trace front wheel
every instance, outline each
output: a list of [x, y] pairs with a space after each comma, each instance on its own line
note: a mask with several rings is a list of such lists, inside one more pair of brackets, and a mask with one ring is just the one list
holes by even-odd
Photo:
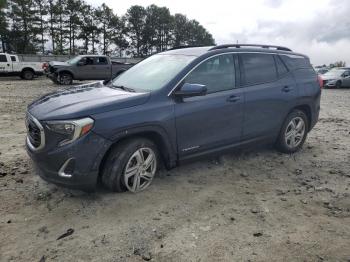
[[73, 78], [71, 74], [67, 73], [63, 73], [59, 74], [58, 78], [58, 82], [62, 85], [71, 85], [73, 81]]
[[302, 147], [306, 139], [308, 130], [308, 119], [304, 112], [299, 110], [293, 110], [287, 117], [284, 122], [279, 135], [276, 145], [279, 150], [284, 153], [293, 153], [299, 151]]
[[336, 84], [336, 86], [334, 86], [338, 89], [341, 88], [342, 84], [341, 81], [337, 81]]
[[102, 183], [109, 189], [116, 192], [122, 192], [127, 190], [131, 192], [136, 193], [144, 190], [151, 185], [159, 164], [159, 156], [157, 147], [152, 141], [142, 138], [135, 138], [137, 139], [127, 140], [122, 142], [111, 150], [106, 160], [102, 175]]

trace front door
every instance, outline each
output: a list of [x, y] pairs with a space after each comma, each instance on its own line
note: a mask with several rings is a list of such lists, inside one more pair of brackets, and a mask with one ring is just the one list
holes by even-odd
[[8, 61], [7, 56], [5, 54], [1, 54], [0, 57], [0, 73], [5, 73], [13, 71], [11, 70], [11, 66], [12, 62]]
[[201, 84], [207, 86], [207, 94], [203, 96], [185, 98], [175, 104], [175, 109], [178, 151], [180, 158], [194, 153], [198, 153], [212, 149], [231, 145], [235, 143], [239, 143], [242, 129], [243, 114], [244, 94], [241, 89], [236, 89], [235, 59], [232, 54], [222, 54], [217, 56], [210, 58], [198, 65], [185, 79], [182, 83]]
[[345, 87], [350, 87], [350, 70], [346, 71], [343, 73], [344, 78], [343, 76], [342, 82], [342, 86]]

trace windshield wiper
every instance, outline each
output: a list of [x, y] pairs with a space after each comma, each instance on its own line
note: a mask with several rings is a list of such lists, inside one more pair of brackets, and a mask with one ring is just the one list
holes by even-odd
[[131, 92], [135, 92], [135, 90], [131, 88], [120, 85], [112, 85], [113, 88], [116, 88], [121, 89], [125, 91]]

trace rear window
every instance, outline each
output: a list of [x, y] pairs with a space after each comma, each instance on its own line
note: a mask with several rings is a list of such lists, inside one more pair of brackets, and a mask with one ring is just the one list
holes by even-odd
[[310, 68], [311, 66], [309, 59], [302, 56], [296, 55], [282, 55], [280, 56], [289, 69], [297, 69], [306, 68]]
[[244, 69], [245, 75], [245, 84], [250, 85], [259, 84], [273, 81], [277, 79], [277, 73], [274, 59], [273, 55], [269, 54], [252, 53], [250, 54], [241, 54], [242, 64]]
[[108, 64], [108, 62], [106, 57], [96, 57], [95, 62], [95, 64], [100, 65], [104, 65]]
[[0, 62], [7, 62], [7, 60], [6, 55], [0, 55]]

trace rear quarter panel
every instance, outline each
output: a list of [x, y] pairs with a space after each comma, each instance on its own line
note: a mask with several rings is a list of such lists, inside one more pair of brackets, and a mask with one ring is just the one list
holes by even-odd
[[293, 71], [294, 79], [295, 77], [297, 87], [299, 91], [299, 95], [298, 104], [303, 105], [308, 105], [311, 110], [311, 129], [317, 121], [320, 108], [321, 90], [317, 79], [317, 75], [312, 68], [303, 68], [299, 69]]

